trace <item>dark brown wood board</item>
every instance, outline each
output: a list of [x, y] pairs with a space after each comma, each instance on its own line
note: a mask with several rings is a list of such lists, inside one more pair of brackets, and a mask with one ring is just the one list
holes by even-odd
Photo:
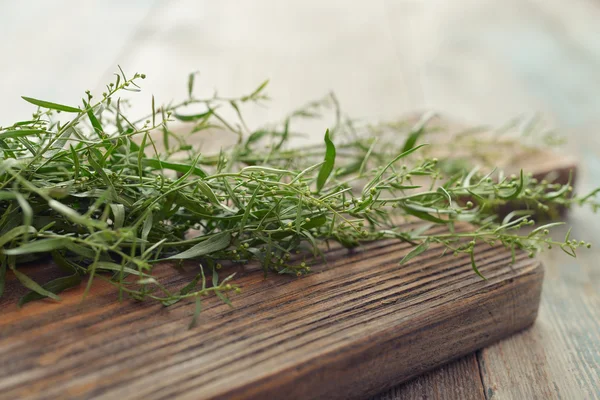
[[[340, 248], [325, 252], [327, 262], [315, 266], [313, 274], [303, 277], [272, 276], [265, 280], [259, 271], [242, 271], [235, 281], [244, 288], [241, 294], [233, 296], [233, 309], [214, 298], [206, 298], [197, 328], [187, 329], [194, 309], [193, 304], [182, 302], [168, 308], [149, 302], [118, 302], [114, 288], [99, 281], [82, 303], [82, 289], [63, 293], [61, 302], [39, 301], [18, 309], [15, 302], [19, 294], [14, 281], [8, 283], [7, 294], [0, 302], [3, 311], [0, 323], [0, 398], [141, 398], [145, 399], [190, 398], [198, 399], [219, 398], [257, 399], [360, 398], [374, 394], [525, 328], [535, 321], [540, 297], [543, 269], [539, 262], [520, 251], [512, 267], [510, 251], [481, 244], [476, 249], [478, 267], [488, 280], [484, 281], [473, 273], [469, 257], [440, 256], [442, 248], [434, 246], [420, 256], [403, 265], [398, 263], [412, 247], [407, 243], [385, 241], [372, 243], [352, 253]], [[198, 270], [181, 271], [165, 263], [156, 271], [163, 282], [175, 287], [190, 279]], [[49, 269], [38, 266], [25, 271], [40, 282]]]

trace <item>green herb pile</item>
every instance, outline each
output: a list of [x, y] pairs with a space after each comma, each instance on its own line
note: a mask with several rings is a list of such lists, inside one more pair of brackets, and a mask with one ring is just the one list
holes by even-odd
[[[194, 75], [189, 76], [189, 98], [179, 104], [157, 107], [152, 100], [152, 113], [140, 120], [129, 119], [125, 101], [119, 99], [124, 91], [137, 91], [143, 73], [128, 79], [121, 70], [98, 101], [88, 91], [79, 106], [69, 106], [23, 97], [38, 108], [31, 119], [0, 128], [0, 297], [3, 292], [8, 269], [31, 291], [20, 302], [46, 297], [58, 299], [57, 292], [84, 283], [87, 293], [96, 278], [115, 284], [121, 296], [153, 299], [169, 305], [183, 298], [197, 298], [212, 292], [228, 303], [228, 292], [240, 289], [230, 282], [232, 275], [220, 280], [216, 270], [240, 263], [258, 263], [268, 272], [302, 275], [311, 270], [295, 253], [318, 255], [323, 243], [333, 241], [349, 248], [374, 240], [393, 239], [410, 242], [415, 246], [402, 262], [419, 255], [434, 243], [443, 244], [444, 252], [470, 254], [474, 272], [479, 274], [473, 254], [476, 243], [501, 244], [511, 251], [522, 249], [533, 255], [542, 248], [555, 246], [574, 256], [577, 248], [591, 245], [566, 237], [562, 242], [550, 238], [548, 230], [559, 222], [534, 227], [533, 214], [586, 203], [597, 209], [596, 191], [581, 197], [573, 195], [571, 186], [537, 180], [525, 172], [506, 177], [500, 170], [481, 171], [449, 157], [437, 158], [435, 136], [427, 137], [427, 119], [415, 124], [380, 127], [361, 126], [341, 116], [334, 97], [308, 105], [272, 127], [251, 131], [242, 119], [242, 110], [247, 103], [263, 102], [266, 82], [249, 95], [232, 99], [215, 96], [202, 100], [193, 95]], [[165, 260], [195, 260], [200, 275], [182, 290], [171, 292], [152, 276], [153, 265]], [[329, 105], [335, 110], [335, 123], [325, 132], [323, 145], [290, 146], [296, 120], [317, 117]], [[35, 282], [23, 272], [22, 264], [51, 258], [54, 266], [70, 273], [51, 282]], [[204, 133], [217, 130], [227, 131], [238, 137], [235, 144], [215, 154], [202, 154], [196, 145]], [[524, 210], [500, 217], [499, 207], [518, 201]], [[472, 230], [456, 232], [453, 225], [462, 221], [472, 223]], [[213, 275], [212, 285], [205, 284], [204, 269]], [[446, 225], [445, 233], [430, 229], [435, 225]], [[204, 107], [201, 113], [189, 112], [192, 107]], [[399, 224], [406, 219], [414, 222], [408, 226]], [[392, 133], [385, 140], [382, 130]], [[237, 116], [228, 122], [225, 114]], [[426, 138], [435, 139], [426, 146]]]

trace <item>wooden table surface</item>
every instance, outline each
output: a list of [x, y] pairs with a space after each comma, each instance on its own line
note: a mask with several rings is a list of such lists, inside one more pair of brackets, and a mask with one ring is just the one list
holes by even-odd
[[[582, 162], [578, 187], [581, 191], [600, 185], [600, 135], [595, 131], [600, 119], [600, 3], [594, 0], [471, 0], [332, 1], [306, 0], [201, 1], [93, 0], [82, 2], [72, 0], [8, 2], [0, 1], [0, 126], [26, 117], [32, 109], [18, 98], [25, 95], [73, 104], [85, 89], [99, 90], [119, 64], [129, 72], [145, 72], [149, 77], [138, 103], [148, 104], [151, 92], [162, 102], [185, 95], [186, 73], [201, 70], [200, 85], [209, 90], [217, 87], [224, 96], [249, 91], [267, 77], [271, 79], [269, 92], [274, 100], [269, 109], [255, 109], [247, 119], [251, 126], [280, 118], [287, 112], [333, 89], [348, 115], [370, 120], [391, 119], [414, 110], [435, 109], [470, 123], [499, 125], [516, 116], [538, 112], [570, 140], [566, 150]], [[557, 251], [540, 256], [547, 267], [539, 318], [534, 328], [375, 397], [379, 399], [600, 399], [600, 240], [575, 260]], [[600, 236], [600, 217], [587, 210], [574, 210], [568, 218], [574, 237], [593, 241]], [[319, 129], [311, 139], [322, 137]]]

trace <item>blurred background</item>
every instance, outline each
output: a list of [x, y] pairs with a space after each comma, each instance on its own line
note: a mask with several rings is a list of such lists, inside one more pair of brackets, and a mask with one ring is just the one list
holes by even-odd
[[[216, 88], [222, 96], [239, 96], [250, 92], [266, 79], [271, 79], [267, 91], [273, 100], [244, 114], [251, 128], [280, 120], [288, 113], [333, 91], [347, 116], [368, 121], [395, 120], [410, 112], [434, 110], [468, 124], [500, 126], [514, 118], [537, 114], [569, 139], [566, 152], [584, 159], [583, 173], [592, 184], [600, 185], [599, 136], [595, 133], [600, 119], [600, 3], [593, 0], [573, 0], [568, 3], [558, 0], [353, 0], [257, 0], [247, 1], [225, 0], [84, 0], [24, 0], [16, 1], [0, 0], [0, 126], [27, 118], [34, 108], [19, 98], [23, 95], [68, 104], [78, 104], [86, 88], [99, 95], [119, 64], [127, 73], [147, 73], [142, 93], [133, 96], [134, 113], [148, 113], [152, 93], [159, 104], [185, 98], [188, 73], [198, 70], [197, 92], [210, 96]], [[321, 140], [325, 126], [309, 132], [311, 140]]]
[[347, 114], [357, 118], [394, 119], [409, 111], [434, 109], [471, 123], [499, 125], [516, 116], [540, 112], [559, 128], [589, 130], [600, 121], [600, 3], [590, 0], [573, 0], [568, 3], [558, 0], [400, 0], [340, 1], [303, 0], [299, 1], [255, 0], [251, 1], [147, 0], [57, 0], [50, 2], [40, 0], [0, 1], [0, 88], [0, 125], [28, 116], [33, 108], [19, 98], [24, 95], [70, 104], [77, 103], [85, 89], [101, 91], [120, 64], [127, 73], [143, 72], [149, 75], [143, 86], [146, 97], [153, 93], [160, 103], [186, 96], [187, 73], [201, 71], [197, 86], [226, 95], [246, 94], [266, 78], [271, 80], [268, 91], [273, 99], [268, 109], [247, 118], [256, 123], [278, 118], [309, 101], [334, 90]]
[[[245, 117], [251, 128], [283, 118], [285, 114], [333, 90], [347, 115], [370, 121], [397, 119], [412, 111], [436, 110], [465, 123], [500, 126], [515, 117], [537, 114], [569, 139], [565, 151], [581, 160], [578, 187], [582, 192], [600, 185], [600, 141], [597, 129], [600, 123], [600, 4], [599, 0], [351, 0], [153, 0], [18, 0], [0, 0], [0, 126], [27, 118], [34, 108], [19, 98], [24, 95], [66, 104], [78, 104], [85, 89], [100, 94], [120, 64], [127, 73], [141, 72], [148, 76], [134, 104], [143, 111], [149, 110], [151, 93], [160, 104], [185, 97], [188, 73], [201, 71], [195, 87], [210, 95], [215, 88], [224, 96], [246, 95], [266, 79], [271, 79], [267, 92], [273, 100], [265, 107], [258, 107]], [[532, 330], [488, 349], [491, 354], [519, 354], [519, 369], [501, 369], [517, 385], [528, 391], [528, 376], [541, 376], [565, 398], [593, 398], [593, 393], [600, 393], [600, 342], [598, 338], [600, 310], [597, 239], [593, 252], [582, 252], [577, 261], [557, 252], [543, 254], [547, 272], [540, 318]], [[587, 210], [574, 210], [568, 220], [577, 236], [593, 242], [600, 232], [592, 222], [599, 219]], [[311, 132], [311, 140], [322, 140], [324, 128]]]

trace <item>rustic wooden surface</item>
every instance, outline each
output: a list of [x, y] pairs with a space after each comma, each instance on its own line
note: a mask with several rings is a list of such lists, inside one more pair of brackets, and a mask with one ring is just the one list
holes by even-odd
[[[509, 250], [481, 243], [476, 250], [478, 267], [488, 280], [482, 280], [472, 272], [469, 256], [440, 256], [442, 248], [439, 244], [402, 266], [398, 263], [413, 247], [407, 243], [391, 241], [372, 243], [352, 253], [340, 247], [326, 252], [327, 263], [314, 265], [314, 273], [300, 279], [278, 276], [265, 280], [260, 270], [241, 273], [236, 282], [245, 288], [233, 298], [235, 305], [232, 309], [214, 297], [207, 298], [197, 328], [186, 329], [194, 306], [186, 302], [167, 308], [157, 304], [133, 302], [118, 303], [117, 291], [109, 283], [97, 284], [82, 303], [83, 287], [64, 294], [61, 303], [37, 302], [20, 309], [16, 306], [16, 279], [6, 288], [8, 295], [0, 301], [3, 316], [0, 322], [0, 390], [3, 398], [132, 398], [146, 399], [181, 398], [300, 399], [317, 398], [338, 399], [361, 398], [383, 390], [530, 326], [537, 317], [543, 274], [540, 262], [519, 251], [513, 267]], [[183, 274], [167, 264], [157, 271], [161, 280], [173, 286], [197, 274], [197, 267]], [[478, 363], [473, 356], [458, 363], [457, 373], [470, 371]], [[27, 273], [42, 283], [47, 280], [47, 269], [34, 266]], [[442, 385], [426, 385], [425, 392], [444, 390]], [[481, 381], [471, 376], [470, 384], [481, 389]], [[454, 379], [447, 368], [441, 375]], [[438, 374], [428, 381], [439, 381]]]
[[372, 400], [422, 399], [433, 399], [437, 400], [452, 399], [477, 400], [484, 398], [484, 388], [479, 373], [479, 366], [476, 354], [471, 354], [457, 361], [447, 364], [436, 370], [422, 375], [407, 384], [400, 385], [382, 394], [373, 397]]
[[[202, 70], [200, 82], [232, 96], [271, 77], [272, 111], [259, 109], [248, 119], [250, 124], [277, 118], [329, 90], [334, 90], [347, 112], [354, 117], [371, 119], [392, 118], [415, 110], [436, 109], [470, 123], [500, 126], [515, 116], [537, 112], [570, 139], [566, 151], [580, 162], [578, 186], [582, 192], [600, 184], [600, 138], [596, 127], [600, 125], [600, 24], [600, 4], [595, 0], [460, 0], [449, 2], [432, 0], [310, 1], [257, 0], [252, 2], [179, 0], [175, 1], [57, 0], [50, 3], [33, 0], [0, 3], [0, 53], [5, 61], [0, 66], [0, 125], [29, 116], [30, 106], [16, 100], [21, 94], [71, 103], [87, 88], [100, 90], [119, 62], [126, 70], [141, 70], [149, 75], [144, 88], [164, 100], [185, 96], [185, 75], [192, 70]], [[440, 388], [441, 399], [465, 399], [462, 388], [473, 387], [473, 398], [513, 399], [536, 398], [600, 398], [600, 286], [600, 242], [574, 260], [558, 251], [541, 255], [547, 268], [539, 320], [532, 328], [479, 354], [484, 395], [470, 382], [480, 374], [473, 368], [469, 374], [458, 362], [382, 395], [382, 399], [409, 399], [435, 398], [433, 392], [423, 386]], [[600, 237], [599, 217], [586, 210], [573, 210], [567, 219], [575, 237], [591, 240]], [[322, 136], [321, 130], [314, 130], [314, 141]]]

